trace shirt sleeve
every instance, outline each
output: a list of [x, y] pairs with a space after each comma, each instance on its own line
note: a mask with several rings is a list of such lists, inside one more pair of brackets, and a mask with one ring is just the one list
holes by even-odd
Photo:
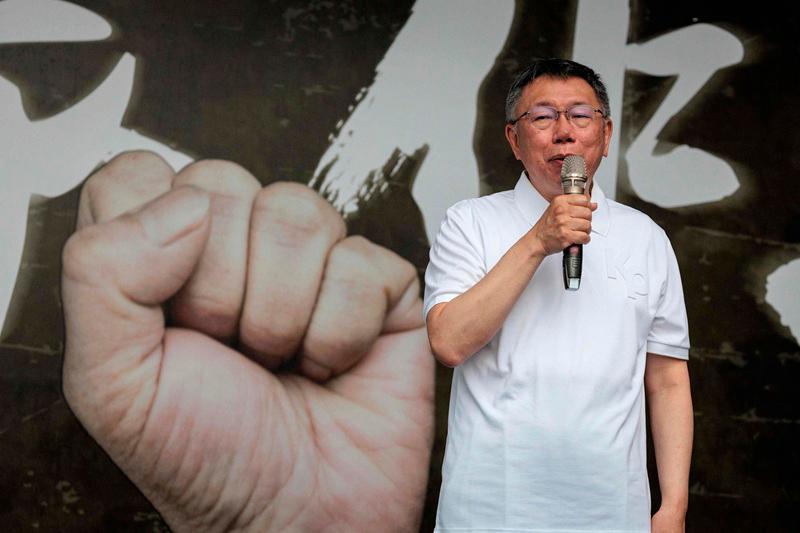
[[659, 227], [659, 232], [663, 239], [663, 246], [657, 246], [657, 260], [666, 265], [666, 272], [659, 299], [658, 306], [647, 340], [647, 352], [687, 360], [689, 353], [689, 339], [688, 322], [681, 279], [677, 261], [672, 247], [665, 233]]
[[423, 317], [426, 318], [428, 313], [436, 304], [449, 301], [471, 288], [486, 274], [485, 262], [479, 245], [480, 241], [469, 199], [456, 204], [448, 209], [430, 251], [430, 259], [425, 275], [425, 284]]

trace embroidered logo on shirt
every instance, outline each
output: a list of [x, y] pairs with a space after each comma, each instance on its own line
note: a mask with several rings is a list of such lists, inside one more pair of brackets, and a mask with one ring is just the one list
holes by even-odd
[[607, 274], [609, 279], [617, 279], [621, 278], [626, 287], [627, 293], [627, 297], [634, 300], [641, 296], [646, 296], [648, 293], [648, 286], [644, 268], [639, 265], [636, 265], [629, 254], [623, 257], [623, 253], [616, 253], [610, 249], [606, 249], [606, 258]]

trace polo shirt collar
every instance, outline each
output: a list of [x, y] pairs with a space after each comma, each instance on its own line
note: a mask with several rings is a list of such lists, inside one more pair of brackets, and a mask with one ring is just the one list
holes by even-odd
[[[525, 171], [523, 171], [515, 187], [514, 192], [515, 201], [518, 207], [528, 221], [533, 224], [538, 220], [549, 205], [542, 195], [531, 184]], [[592, 191], [592, 201], [598, 203], [598, 208], [594, 212], [592, 218], [592, 232], [607, 236], [610, 222], [610, 213], [607, 199], [599, 184], [595, 182]]]

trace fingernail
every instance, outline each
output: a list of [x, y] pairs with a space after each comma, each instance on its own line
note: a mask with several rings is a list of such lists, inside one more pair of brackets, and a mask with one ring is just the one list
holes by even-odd
[[209, 210], [209, 195], [196, 187], [186, 186], [171, 190], [144, 207], [138, 214], [141, 223], [147, 236], [151, 241], [160, 246], [166, 246], [178, 240], [198, 227], [203, 221]]

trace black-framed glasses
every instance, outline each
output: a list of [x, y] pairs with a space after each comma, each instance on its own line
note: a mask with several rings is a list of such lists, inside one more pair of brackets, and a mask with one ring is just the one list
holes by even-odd
[[586, 104], [580, 104], [569, 107], [565, 110], [559, 110], [551, 106], [535, 106], [515, 119], [508, 122], [513, 126], [525, 117], [536, 129], [543, 130], [550, 128], [559, 118], [562, 112], [571, 124], [579, 128], [584, 128], [590, 125], [594, 118], [594, 113], [599, 113], [604, 116], [602, 109], [594, 108], [590, 105]]

